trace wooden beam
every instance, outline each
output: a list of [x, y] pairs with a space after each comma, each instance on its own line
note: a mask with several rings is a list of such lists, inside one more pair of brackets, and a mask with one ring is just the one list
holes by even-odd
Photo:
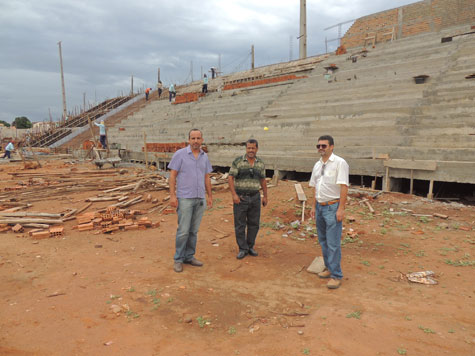
[[433, 190], [434, 180], [432, 180], [434, 179], [430, 180], [429, 187], [429, 191], [427, 197], [428, 199], [432, 200], [433, 198]]
[[389, 168], [390, 167], [386, 166], [386, 173], [385, 178], [386, 176], [385, 183], [385, 187], [383, 187], [383, 190], [386, 191], [390, 191], [390, 181], [389, 172]]
[[147, 169], [148, 169], [148, 154], [146, 140], [146, 134], [147, 133], [143, 132], [144, 144], [144, 151], [145, 161]]
[[307, 199], [306, 195], [305, 194], [301, 185], [302, 184], [294, 184], [295, 188], [299, 201], [306, 201]]

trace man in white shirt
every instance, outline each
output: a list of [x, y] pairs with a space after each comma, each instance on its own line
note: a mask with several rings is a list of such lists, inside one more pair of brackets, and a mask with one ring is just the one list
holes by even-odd
[[11, 159], [11, 153], [14, 149], [13, 141], [10, 141], [5, 148], [5, 152], [3, 158], [6, 158]]
[[325, 270], [317, 275], [321, 278], [331, 278], [326, 286], [330, 289], [337, 289], [341, 284], [341, 280], [343, 276], [341, 269], [341, 245], [342, 223], [344, 216], [349, 183], [349, 167], [346, 161], [333, 153], [334, 145], [334, 140], [330, 135], [320, 136], [318, 140], [317, 148], [321, 158], [314, 166], [309, 184], [311, 187], [315, 187], [315, 203], [312, 208], [312, 217], [316, 217], [316, 221], [318, 237], [320, 243], [325, 264]]

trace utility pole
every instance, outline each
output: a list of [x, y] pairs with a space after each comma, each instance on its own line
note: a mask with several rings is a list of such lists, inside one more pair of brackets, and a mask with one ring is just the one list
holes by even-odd
[[160, 67], [158, 67], [158, 74], [157, 83], [161, 82], [160, 81]]
[[133, 75], [131, 75], [131, 89], [130, 94], [132, 97], [133, 93]]
[[63, 69], [62, 52], [61, 45], [61, 41], [59, 41], [58, 44], [59, 48], [60, 66], [61, 75], [62, 91], [63, 111], [63, 120], [65, 120], [67, 116], [66, 98], [65, 91], [64, 76]]
[[251, 69], [254, 70], [255, 66], [255, 58], [254, 45], [252, 45], [251, 48]]
[[83, 112], [87, 111], [86, 110], [86, 92], [84, 92], [83, 95]]
[[292, 61], [293, 55], [293, 37], [291, 34], [289, 37], [289, 61]]
[[221, 72], [221, 54], [219, 54], [218, 63], [218, 68], [217, 70], [216, 77], [219, 75], [217, 74]]
[[191, 82], [193, 82], [193, 61], [190, 61], [190, 70], [191, 78]]
[[303, 59], [307, 58], [307, 39], [306, 18], [306, 0], [300, 0], [300, 24], [299, 45], [299, 59]]

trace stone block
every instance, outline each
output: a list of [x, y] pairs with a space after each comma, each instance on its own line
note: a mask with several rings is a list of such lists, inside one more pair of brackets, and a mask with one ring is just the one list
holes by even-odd
[[317, 256], [312, 262], [308, 268], [307, 267], [307, 272], [314, 273], [316, 274], [322, 272], [325, 268], [324, 260], [323, 257], [319, 256]]

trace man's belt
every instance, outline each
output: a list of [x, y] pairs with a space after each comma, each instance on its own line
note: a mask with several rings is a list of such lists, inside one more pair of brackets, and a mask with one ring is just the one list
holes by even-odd
[[338, 203], [339, 203], [339, 199], [335, 199], [337, 200], [333, 200], [325, 202], [318, 202], [319, 205], [323, 206], [332, 205]]
[[259, 193], [259, 191], [255, 191], [253, 192], [236, 192], [237, 195], [242, 196], [248, 196], [250, 197], [255, 195]]

